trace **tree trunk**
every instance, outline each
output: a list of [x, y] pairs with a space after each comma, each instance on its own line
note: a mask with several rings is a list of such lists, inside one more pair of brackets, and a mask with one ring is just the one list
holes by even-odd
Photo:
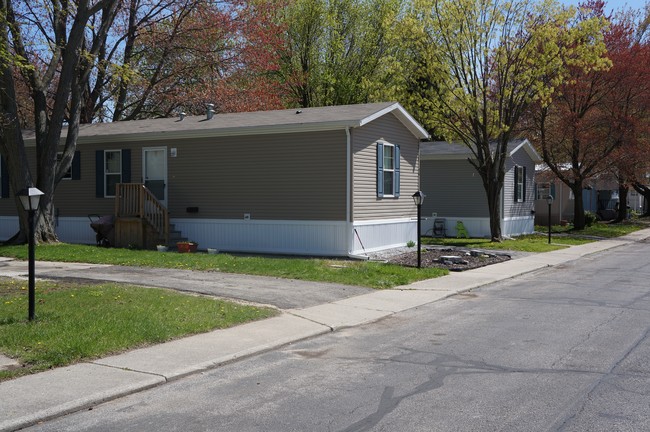
[[582, 193], [582, 181], [577, 181], [569, 185], [574, 195], [574, 220], [573, 222], [575, 230], [581, 230], [585, 228], [586, 224], [584, 210], [584, 205]]
[[618, 191], [619, 189], [619, 197], [618, 214], [614, 222], [621, 222], [627, 219], [627, 207], [628, 209], [627, 203], [628, 189], [627, 185], [619, 184]]
[[497, 181], [484, 183], [490, 220], [491, 241], [495, 242], [499, 242], [502, 240], [501, 219], [501, 187]]
[[650, 216], [650, 187], [637, 182], [631, 184], [635, 190], [644, 197], [644, 211], [642, 216], [647, 217], [645, 216]]

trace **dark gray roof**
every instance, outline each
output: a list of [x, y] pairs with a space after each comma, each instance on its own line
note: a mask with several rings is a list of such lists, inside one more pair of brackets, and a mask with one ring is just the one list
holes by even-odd
[[[422, 142], [420, 145], [420, 153], [423, 159], [462, 159], [471, 158], [473, 154], [470, 148], [465, 144], [458, 142], [434, 141], [436, 142]], [[507, 151], [510, 156], [519, 150], [524, 149], [530, 156], [532, 160], [538, 163], [541, 159], [530, 143], [527, 139], [515, 139], [508, 142]], [[490, 146], [494, 152], [496, 144]]]
[[[392, 102], [310, 108], [234, 113], [215, 114], [209, 121], [206, 116], [187, 116], [181, 121], [179, 117], [128, 121], [109, 123], [98, 123], [82, 125], [79, 132], [79, 142], [103, 141], [109, 139], [120, 139], [131, 140], [164, 136], [186, 137], [237, 135], [342, 129], [349, 127], [358, 127], [391, 112], [415, 135], [422, 139], [428, 137], [426, 132], [398, 103]], [[33, 139], [33, 133], [23, 133], [26, 140]]]

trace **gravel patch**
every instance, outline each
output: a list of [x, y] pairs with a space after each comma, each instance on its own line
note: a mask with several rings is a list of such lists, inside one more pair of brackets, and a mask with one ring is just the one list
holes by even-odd
[[[445, 268], [451, 271], [463, 271], [494, 264], [523, 256], [529, 255], [529, 253], [472, 249], [455, 247], [439, 246], [424, 246], [421, 255], [421, 267], [432, 267]], [[417, 248], [400, 247], [372, 253], [368, 254], [371, 260], [377, 260], [405, 266], [417, 266]]]

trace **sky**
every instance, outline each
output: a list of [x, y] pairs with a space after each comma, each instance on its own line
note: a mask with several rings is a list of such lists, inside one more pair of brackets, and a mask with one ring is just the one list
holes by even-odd
[[[632, 9], [643, 9], [645, 5], [648, 0], [605, 0], [607, 10], [618, 10], [625, 6], [626, 7]], [[564, 4], [577, 5], [579, 2], [579, 0], [561, 0]]]

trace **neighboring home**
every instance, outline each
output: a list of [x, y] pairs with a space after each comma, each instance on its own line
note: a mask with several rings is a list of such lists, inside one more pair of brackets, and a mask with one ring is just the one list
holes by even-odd
[[[536, 196], [538, 200], [535, 205], [535, 225], [548, 225], [549, 213], [546, 197], [550, 194], [554, 199], [551, 205], [551, 225], [565, 225], [573, 221], [574, 213], [575, 197], [573, 191], [552, 172], [546, 164], [538, 164], [536, 168]], [[585, 182], [582, 192], [584, 210], [596, 214], [599, 219], [610, 220], [618, 217], [617, 210], [619, 203], [618, 181], [612, 175], [601, 175], [596, 178], [590, 179]], [[628, 191], [627, 206], [632, 210], [643, 212], [643, 196], [637, 193], [633, 188]], [[569, 169], [568, 163], [565, 169]]]
[[[397, 102], [215, 115], [209, 107], [207, 116], [196, 116], [82, 125], [80, 129], [77, 150], [70, 175], [59, 184], [54, 199], [58, 235], [63, 242], [95, 243], [95, 234], [89, 225], [88, 214], [116, 215], [115, 243], [124, 246], [132, 244], [152, 248], [158, 243], [169, 241], [170, 231], [179, 231], [181, 236], [199, 243], [199, 249], [214, 248], [225, 251], [345, 256], [402, 245], [416, 238], [416, 209], [411, 196], [418, 188], [418, 143], [429, 135]], [[13, 199], [1, 198], [0, 203], [0, 239], [6, 239], [19, 229]], [[34, 155], [34, 134], [25, 134], [26, 143], [33, 159]], [[3, 198], [14, 193], [3, 190]], [[173, 227], [168, 228], [167, 214]]]
[[[444, 222], [444, 235], [453, 237], [457, 235], [456, 229], [457, 223], [461, 221], [471, 237], [490, 237], [490, 221], [486, 193], [480, 176], [468, 160], [474, 156], [467, 146], [461, 143], [437, 142], [421, 143], [421, 189], [426, 195], [422, 208], [422, 216], [428, 218], [422, 221], [422, 235], [440, 235], [440, 225]], [[508, 144], [504, 183], [500, 201], [501, 211], [501, 230], [504, 237], [532, 233], [534, 229], [534, 176], [535, 164], [540, 162], [540, 158], [528, 140], [514, 140]]]

